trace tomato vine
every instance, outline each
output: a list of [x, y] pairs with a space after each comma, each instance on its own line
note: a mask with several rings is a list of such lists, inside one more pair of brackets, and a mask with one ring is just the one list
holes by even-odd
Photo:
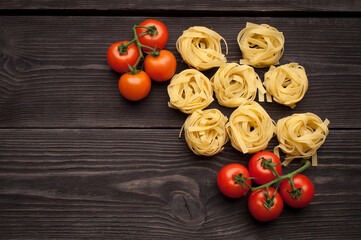
[[[292, 182], [292, 177], [302, 172], [311, 166], [311, 162], [307, 160], [305, 160], [304, 163], [304, 165], [298, 169], [286, 175], [280, 176], [275, 179], [272, 181], [262, 185], [254, 188], [252, 186], [251, 191], [254, 191], [259, 189], [263, 189], [269, 187], [278, 182], [287, 179], [289, 179], [290, 182]], [[293, 184], [291, 184], [292, 188], [292, 190], [297, 191], [297, 190]]]
[[[269, 221], [278, 217], [283, 209], [283, 200], [291, 207], [300, 208], [304, 207], [312, 201], [314, 194], [314, 188], [309, 179], [306, 176], [299, 174], [311, 166], [311, 162], [307, 160], [303, 160], [303, 165], [294, 171], [285, 175], [281, 175], [281, 171], [277, 171], [274, 166], [280, 167], [279, 159], [277, 156], [273, 156], [266, 152], [260, 152], [260, 154], [252, 158], [250, 162], [250, 166], [257, 166], [263, 169], [263, 174], [265, 174], [264, 170], [268, 169], [271, 171], [275, 178], [263, 184], [259, 183], [261, 185], [253, 188], [251, 185], [251, 179], [257, 180], [258, 172], [255, 172], [255, 175], [244, 174], [245, 170], [234, 172], [238, 174], [226, 174], [232, 176], [233, 180], [227, 183], [236, 189], [237, 185], [244, 192], [243, 196], [250, 190], [251, 193], [249, 199], [248, 206], [252, 216], [261, 221]], [[279, 195], [278, 190], [273, 188], [272, 185], [281, 181], [280, 189], [280, 193]], [[220, 170], [219, 175], [225, 175]], [[270, 172], [265, 175], [268, 179]], [[293, 179], [295, 179], [295, 184]], [[219, 184], [220, 187], [223, 186]], [[218, 175], [217, 182], [219, 177]]]
[[[128, 43], [122, 43], [119, 47], [118, 46], [119, 54], [126, 54], [127, 52], [128, 47], [134, 43], [137, 47], [140, 55], [132, 67], [128, 62], [129, 72], [131, 74], [136, 74], [142, 71], [137, 69], [141, 59], [145, 57], [143, 53], [142, 48], [146, 48], [152, 51], [150, 52], [146, 52], [146, 53], [155, 57], [159, 56], [160, 52], [160, 48], [157, 47], [153, 48], [146, 45], [140, 43], [139, 39], [139, 35], [140, 36], [147, 34], [148, 34], [154, 37], [158, 32], [155, 26], [151, 26], [147, 27], [144, 26], [134, 25], [133, 30], [134, 34], [134, 38]], [[144, 32], [143, 32], [138, 35], [136, 31], [137, 31], [137, 28], [144, 28], [148, 30]]]
[[[109, 48], [107, 54], [108, 65], [115, 71], [120, 73], [124, 73], [119, 79], [118, 86], [120, 92], [127, 100], [136, 101], [141, 100], [147, 96], [151, 87], [151, 79], [158, 82], [169, 80], [175, 73], [177, 64], [175, 56], [169, 51], [163, 50], [168, 40], [168, 31], [166, 27], [162, 22], [153, 19], [149, 19], [139, 24], [133, 26], [133, 32], [134, 38], [130, 41], [123, 41], [112, 44]], [[138, 67], [143, 57], [144, 59], [144, 63], [142, 67]]]

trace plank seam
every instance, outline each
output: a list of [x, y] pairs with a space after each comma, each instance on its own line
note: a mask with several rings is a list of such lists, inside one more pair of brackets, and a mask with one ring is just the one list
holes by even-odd
[[237, 16], [248, 17], [293, 17], [291, 18], [300, 17], [325, 18], [333, 17], [334, 18], [359, 18], [361, 14], [361, 10], [349, 11], [271, 11], [262, 11], [246, 10], [237, 11], [227, 10], [223, 11], [193, 10], [168, 10], [158, 9], [157, 11], [151, 10], [135, 10], [125, 9], [109, 10], [87, 9], [0, 9], [0, 15], [3, 16], [124, 16], [122, 17], [136, 16], [177, 17], [201, 17], [220, 16], [233, 17]]
[[[180, 130], [182, 126], [174, 127], [169, 126], [171, 127], [64, 127], [34, 127], [4, 127], [0, 128], [0, 131], [9, 130], [125, 130], [129, 129], [130, 130], [136, 129], [143, 130], [141, 129], [147, 130], [147, 129], [151, 130], [152, 129], [157, 130], [178, 129]], [[354, 127], [347, 128], [343, 128], [337, 127], [339, 128], [329, 128], [330, 131], [360, 131], [361, 129], [361, 128], [352, 128]]]

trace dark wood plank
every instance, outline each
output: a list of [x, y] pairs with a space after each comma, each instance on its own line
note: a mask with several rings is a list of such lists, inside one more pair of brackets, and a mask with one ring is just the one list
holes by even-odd
[[143, 0], [124, 1], [108, 0], [103, 1], [89, 0], [76, 0], [72, 1], [68, 0], [60, 1], [40, 1], [32, 0], [28, 1], [20, 0], [13, 0], [6, 2], [0, 2], [0, 9], [43, 9], [47, 10], [51, 9], [64, 10], [70, 9], [83, 10], [104, 10], [139, 11], [146, 10], [155, 15], [161, 10], [182, 11], [196, 11], [205, 12], [210, 11], [215, 12], [222, 11], [256, 12], [282, 12], [286, 11], [301, 12], [316, 12], [314, 11], [324, 12], [328, 11], [335, 12], [354, 12], [361, 11], [361, 4], [357, 1], [335, 1], [327, 1], [327, 5], [323, 0], [308, 1], [304, 0], [298, 1], [293, 3], [285, 0], [277, 1], [258, 0], [254, 1], [239, 0], [219, 1], [215, 0], [199, 1], [183, 0], [185, 1], [176, 1], [154, 0], [150, 3]]
[[[150, 94], [145, 100], [135, 103], [127, 101], [118, 94], [117, 85], [119, 74], [112, 71], [106, 63], [106, 50], [113, 42], [132, 38], [131, 27], [147, 17], [113, 17], [35, 16], [19, 17], [13, 16], [0, 18], [0, 19], [0, 95], [0, 127], [11, 128], [58, 128], [74, 128], [95, 127], [99, 128], [118, 127], [180, 127], [187, 116], [167, 106], [168, 99], [166, 88], [168, 83], [154, 83]], [[267, 23], [284, 32], [286, 42], [284, 55], [281, 59], [281, 63], [298, 62], [306, 68], [310, 83], [309, 90], [300, 104], [293, 110], [275, 103], [264, 103], [263, 105], [274, 120], [298, 112], [313, 112], [321, 117], [330, 119], [332, 128], [360, 128], [361, 105], [360, 96], [361, 84], [360, 80], [361, 72], [361, 38], [360, 31], [361, 19], [345, 18], [266, 18], [234, 17], [175, 18], [157, 18], [166, 24], [171, 32], [167, 48], [177, 56], [178, 72], [188, 67], [181, 60], [175, 48], [176, 40], [187, 27], [201, 24], [217, 31], [228, 41], [229, 49], [228, 61], [238, 61], [241, 55], [236, 39], [238, 32], [245, 27], [246, 22]], [[209, 107], [220, 108], [228, 117], [233, 109], [221, 108], [216, 102]], [[266, 69], [257, 70], [262, 79]], [[216, 69], [205, 72], [210, 78]]]
[[[304, 172], [315, 184], [316, 194], [314, 201], [306, 209], [294, 210], [286, 207], [280, 218], [268, 224], [261, 224], [252, 219], [247, 209], [247, 198], [232, 200], [225, 197], [220, 193], [216, 185], [216, 173], [227, 163], [238, 162], [246, 165], [250, 156], [241, 154], [227, 144], [225, 151], [213, 157], [198, 157], [189, 150], [183, 138], [178, 139], [178, 130], [174, 129], [56, 129], [0, 129], [0, 236], [4, 239], [75, 239], [79, 238], [120, 239], [128, 238], [135, 239], [194, 239], [235, 239], [240, 237], [250, 239], [262, 239], [266, 234], [268, 238], [296, 239], [357, 238], [361, 235], [359, 227], [361, 222], [359, 201], [361, 201], [361, 164], [359, 160], [361, 139], [361, 132], [354, 130], [335, 130], [331, 132], [325, 143], [319, 151], [319, 166], [308, 169]], [[283, 171], [290, 172], [300, 166], [295, 162]], [[270, 151], [276, 143], [274, 138], [269, 147]]]

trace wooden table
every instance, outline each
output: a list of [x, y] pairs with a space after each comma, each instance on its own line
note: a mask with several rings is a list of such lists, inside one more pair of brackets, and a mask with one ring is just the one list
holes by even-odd
[[[7, 239], [281, 239], [361, 239], [361, 233], [361, 77], [361, 5], [359, 1], [274, 1], [214, 1], [155, 1], [75, 0], [53, 1], [0, 1], [0, 238]], [[198, 157], [189, 150], [183, 137], [177, 137], [187, 115], [168, 107], [167, 83], [153, 83], [151, 92], [145, 100], [130, 103], [119, 94], [117, 84], [120, 75], [109, 68], [106, 61], [106, 49], [116, 41], [132, 39], [132, 26], [148, 18], [154, 18], [164, 22], [169, 30], [170, 37], [166, 48], [175, 54], [178, 64], [177, 72], [187, 68], [175, 47], [175, 42], [184, 30], [196, 24], [212, 28], [226, 39], [229, 47], [228, 62], [237, 62], [242, 57], [235, 37], [247, 22], [266, 23], [282, 31], [285, 37], [285, 51], [280, 63], [298, 62], [305, 67], [309, 80], [309, 89], [304, 99], [293, 109], [274, 103], [261, 104], [275, 121], [295, 113], [313, 112], [322, 118], [330, 120], [330, 134], [318, 152], [319, 166], [308, 169], [304, 172], [314, 183], [316, 190], [314, 201], [304, 209], [297, 210], [286, 207], [278, 219], [268, 223], [260, 223], [253, 219], [247, 209], [247, 197], [235, 200], [227, 198], [220, 193], [216, 184], [217, 173], [224, 165], [235, 162], [247, 165], [251, 155], [241, 154], [228, 143], [224, 151], [213, 157]], [[234, 109], [222, 107], [215, 101], [209, 108], [219, 108], [228, 117]], [[297, 160], [283, 171], [291, 172], [300, 166]], [[278, 142], [274, 137], [266, 150], [272, 151]], [[256, 69], [262, 78], [267, 69]], [[210, 78], [216, 69], [204, 72]]]

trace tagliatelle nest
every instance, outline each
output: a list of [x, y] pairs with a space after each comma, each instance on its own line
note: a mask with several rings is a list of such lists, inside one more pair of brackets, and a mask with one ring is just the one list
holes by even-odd
[[226, 56], [222, 53], [221, 41], [224, 41], [226, 48], [226, 54], [228, 53], [228, 49], [227, 44], [224, 38], [214, 31], [205, 27], [201, 26], [194, 26], [184, 31], [182, 35], [178, 39], [176, 43], [177, 50], [181, 55], [184, 61], [189, 65], [194, 68], [201, 71], [220, 66], [227, 62]]
[[283, 118], [278, 121], [276, 127], [276, 133], [279, 145], [275, 147], [275, 153], [279, 155], [279, 149], [281, 149], [287, 156], [283, 164], [286, 165], [294, 159], [297, 158], [304, 158], [306, 159], [312, 157], [312, 165], [317, 165], [317, 157], [316, 152], [319, 147], [323, 144], [329, 132], [328, 128], [329, 120], [322, 121], [318, 116], [312, 113], [306, 113], [304, 114], [294, 114], [288, 117]]
[[278, 67], [271, 66], [269, 70], [265, 75], [264, 85], [267, 91], [268, 96], [270, 99], [272, 94], [274, 101], [292, 108], [296, 106], [295, 104], [302, 100], [308, 88], [308, 81], [306, 73], [304, 68], [297, 63], [292, 63], [288, 64], [282, 65]]
[[243, 102], [255, 99], [258, 89], [260, 101], [261, 99], [262, 101], [266, 92], [258, 75], [253, 68], [247, 65], [240, 65], [236, 63], [227, 63], [219, 68], [215, 74], [210, 80], [212, 84], [216, 97], [220, 105], [228, 107], [236, 107], [240, 106]]
[[225, 126], [228, 119], [217, 109], [209, 109], [205, 110], [197, 110], [188, 116], [183, 126], [186, 141], [189, 147], [195, 154], [200, 155], [211, 156], [216, 154], [222, 151], [224, 146], [228, 140], [228, 137], [226, 133]]
[[254, 153], [263, 150], [267, 147], [269, 142], [274, 135], [275, 127], [274, 121], [270, 117], [263, 107], [256, 102], [252, 101], [248, 101], [243, 103], [232, 113], [226, 126], [227, 133], [231, 141], [232, 146], [241, 152], [246, 153]]
[[245, 28], [238, 34], [237, 41], [241, 50], [244, 58], [240, 60], [240, 64], [248, 64], [257, 68], [266, 67], [272, 65], [277, 64], [283, 53], [284, 49], [284, 38], [283, 33], [278, 31], [277, 29], [266, 24], [262, 24], [260, 25], [252, 23], [247, 23]]
[[192, 113], [197, 110], [201, 110], [207, 107], [210, 103], [214, 101], [213, 94], [213, 90], [210, 81], [204, 74], [197, 70], [193, 69], [186, 69], [180, 73], [173, 76], [167, 88], [168, 94], [170, 98], [168, 105], [172, 108], [178, 109], [183, 112], [187, 114]]

